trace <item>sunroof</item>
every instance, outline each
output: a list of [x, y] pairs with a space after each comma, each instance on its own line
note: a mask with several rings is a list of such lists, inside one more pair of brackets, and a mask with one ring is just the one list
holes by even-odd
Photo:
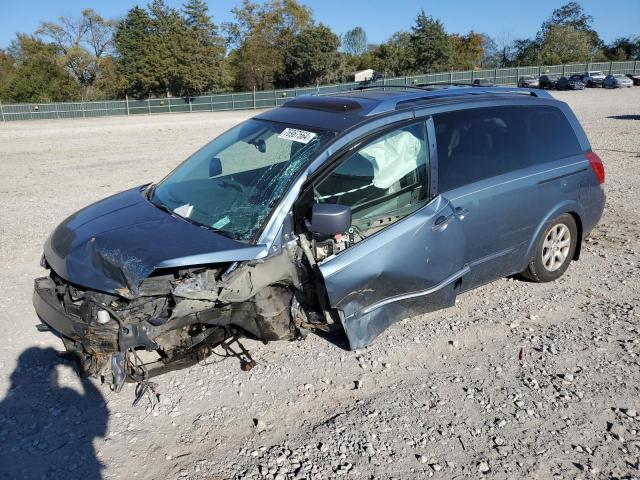
[[314, 96], [309, 95], [295, 98], [285, 103], [283, 107], [311, 109], [337, 113], [342, 112], [350, 112], [360, 110], [362, 107], [360, 103], [354, 100], [339, 97], [323, 96]]

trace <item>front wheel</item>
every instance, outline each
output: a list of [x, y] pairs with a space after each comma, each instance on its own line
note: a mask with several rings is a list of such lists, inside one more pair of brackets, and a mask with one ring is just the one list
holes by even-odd
[[539, 240], [532, 258], [523, 274], [527, 278], [535, 282], [548, 282], [553, 281], [562, 276], [567, 269], [574, 255], [578, 239], [577, 228], [574, 218], [568, 214], [563, 214], [548, 222]]

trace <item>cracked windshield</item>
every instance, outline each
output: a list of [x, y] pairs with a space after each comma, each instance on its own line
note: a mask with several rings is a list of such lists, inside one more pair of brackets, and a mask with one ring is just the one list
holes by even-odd
[[153, 192], [152, 200], [154, 204], [199, 225], [204, 226], [234, 239], [246, 241], [252, 239], [282, 194], [289, 181], [317, 148], [331, 136], [330, 132], [316, 130], [312, 131], [305, 127], [297, 128], [280, 123], [252, 119], [228, 131], [204, 147], [189, 158], [158, 185]]

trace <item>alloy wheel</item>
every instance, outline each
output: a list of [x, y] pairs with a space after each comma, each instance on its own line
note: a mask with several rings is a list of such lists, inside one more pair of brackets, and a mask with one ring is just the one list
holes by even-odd
[[542, 262], [546, 270], [552, 272], [558, 270], [566, 262], [571, 246], [571, 234], [569, 228], [564, 224], [560, 223], [553, 226], [548, 230], [543, 243], [542, 254]]

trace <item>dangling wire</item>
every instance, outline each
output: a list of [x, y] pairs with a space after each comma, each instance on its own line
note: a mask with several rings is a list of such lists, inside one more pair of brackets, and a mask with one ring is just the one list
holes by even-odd
[[[148, 373], [142, 361], [136, 351], [130, 349], [126, 356], [127, 361], [131, 365], [132, 369], [131, 374], [127, 368], [127, 376], [137, 384], [135, 390], [135, 398], [131, 406], [136, 406], [146, 394], [149, 403], [152, 408], [160, 402], [160, 395], [158, 389], [158, 384], [147, 380]], [[140, 379], [132, 373], [138, 370], [142, 371], [142, 376]], [[131, 362], [128, 353], [131, 353], [135, 362]]]

